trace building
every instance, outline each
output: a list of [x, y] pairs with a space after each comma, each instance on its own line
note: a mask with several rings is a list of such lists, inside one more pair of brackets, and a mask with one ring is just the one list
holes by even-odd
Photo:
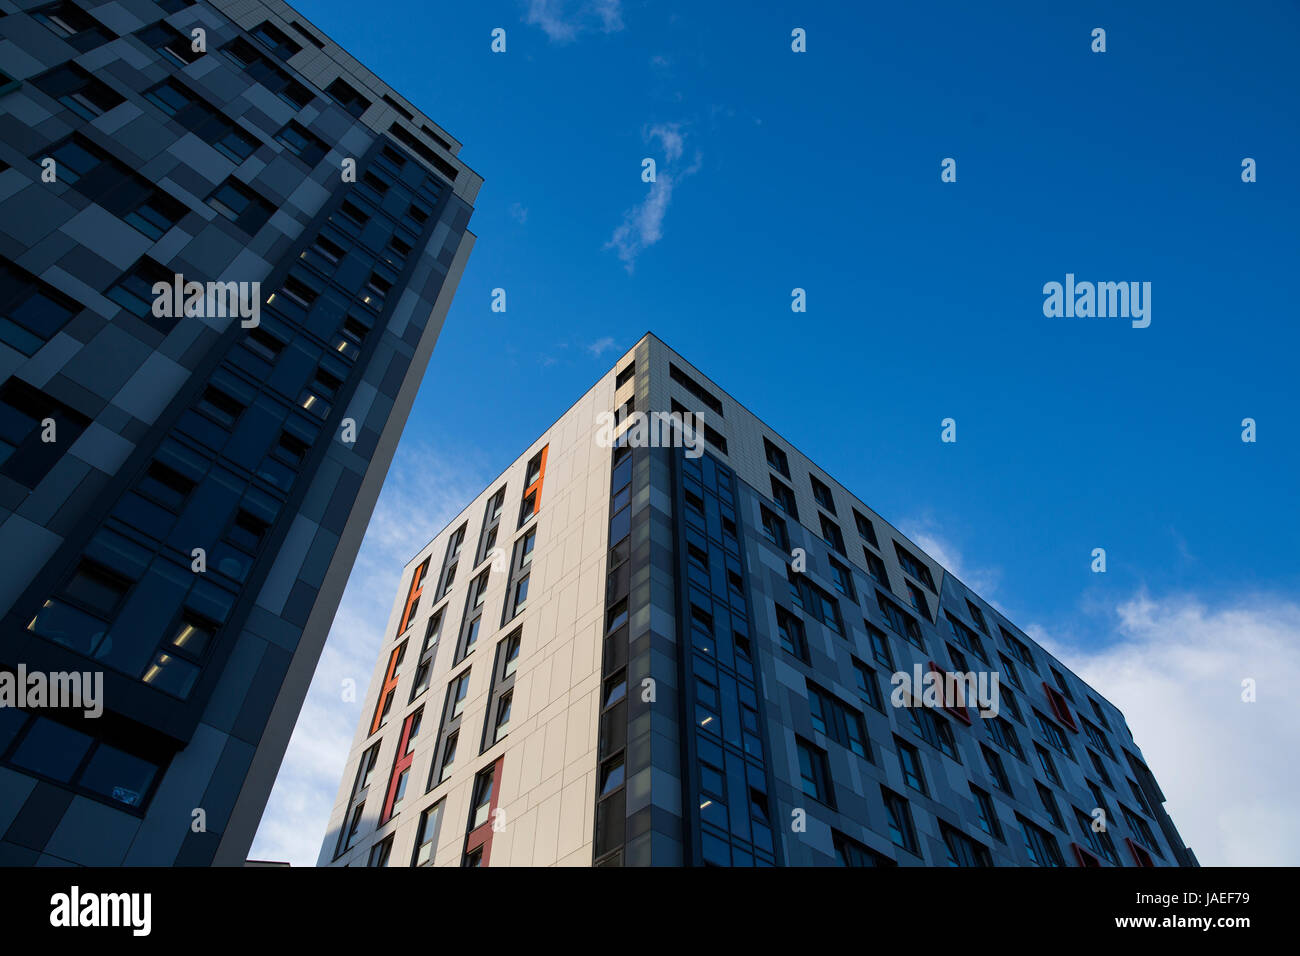
[[[648, 334], [407, 564], [320, 855], [321, 865], [1029, 865], [1196, 865], [1163, 808], [1163, 796], [1118, 710], [893, 527], [661, 341]], [[892, 675], [940, 671], [1002, 675], [996, 718], [964, 706], [892, 707]], [[648, 411], [703, 416], [677, 435], [692, 447], [647, 447], [629, 437]], [[1097, 808], [1105, 811], [1105, 833], [1091, 827]], [[609, 440], [615, 414], [621, 446]]]
[[[481, 179], [458, 159], [455, 140], [280, 0], [57, 0], [0, 0], [0, 453], [0, 669], [103, 678], [103, 715], [92, 719], [73, 709], [0, 707], [0, 864], [243, 865], [368, 519], [474, 240], [466, 228]], [[166, 296], [160, 290], [173, 282], [198, 283], [205, 295]]]

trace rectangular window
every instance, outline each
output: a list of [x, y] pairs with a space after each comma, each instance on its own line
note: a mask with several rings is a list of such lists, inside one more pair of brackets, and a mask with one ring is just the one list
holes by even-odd
[[980, 748], [985, 760], [986, 767], [997, 788], [1009, 794], [1013, 793], [1010, 784], [999, 755], [986, 745], [981, 744]]
[[124, 102], [125, 98], [103, 82], [75, 63], [66, 63], [34, 78], [31, 84], [83, 119], [89, 121]]
[[1054, 825], [1060, 829], [1064, 829], [1064, 826], [1058, 804], [1052, 791], [1041, 783], [1035, 783], [1041, 804], [1048, 817]]
[[947, 865], [955, 867], [987, 867], [992, 865], [988, 849], [958, 830], [940, 821], [940, 829], [947, 851]]
[[771, 483], [773, 500], [777, 507], [795, 521], [798, 521], [798, 512], [793, 490], [772, 476]]
[[863, 515], [855, 509], [853, 511], [857, 529], [861, 538], [873, 547], [879, 547], [874, 526], [870, 519]]
[[1023, 761], [1024, 755], [1013, 725], [1000, 715], [995, 717], [987, 717], [983, 719], [986, 732], [997, 744]]
[[[0, 473], [29, 489], [34, 489], [83, 432], [90, 419], [16, 377], [10, 377], [0, 387]], [[45, 423], [49, 419], [53, 420], [58, 441], [43, 441], [47, 433]]]
[[877, 674], [874, 670], [856, 658], [852, 658], [852, 663], [857, 689], [869, 706], [883, 713], [883, 702], [879, 687]]
[[416, 846], [413, 863], [417, 867], [432, 865], [441, 818], [445, 802], [440, 801], [421, 813], [416, 835]]
[[869, 623], [864, 621], [872, 651], [873, 659], [891, 672], [894, 668], [892, 656], [887, 637], [884, 633]]
[[947, 719], [934, 712], [931, 708], [923, 706], [914, 700], [913, 705], [907, 708], [913, 731], [930, 745], [952, 759], [960, 761], [953, 732]]
[[674, 364], [670, 363], [670, 378], [675, 382], [681, 385], [693, 396], [702, 402], [708, 408], [719, 417], [723, 417], [723, 407], [720, 401]]
[[[8, 259], [0, 255], [0, 340], [25, 355], [33, 355], [81, 310], [81, 306], [70, 298], [19, 267]], [[7, 456], [3, 451], [4, 445], [0, 443], [0, 460]]]
[[161, 21], [136, 32], [136, 37], [149, 48], [161, 54], [174, 65], [181, 68], [196, 61], [205, 54], [201, 51], [194, 50], [192, 40], [165, 22]]
[[77, 50], [84, 53], [116, 38], [114, 33], [70, 0], [61, 0], [29, 11], [33, 18]]
[[883, 587], [888, 588], [890, 587], [886, 568], [882, 559], [864, 546], [864, 555], [868, 573], [873, 580]]
[[901, 848], [911, 853], [920, 855], [909, 805], [906, 799], [882, 787], [887, 823], [892, 841]]
[[833, 516], [837, 514], [831, 489], [814, 475], [810, 475], [809, 478], [813, 494], [815, 500]]
[[468, 828], [471, 832], [489, 822], [491, 802], [493, 796], [495, 764], [479, 772], [475, 779], [470, 823]]
[[290, 38], [280, 29], [268, 21], [264, 21], [251, 31], [251, 35], [270, 49], [275, 56], [282, 60], [287, 60], [300, 51], [301, 46]]
[[977, 633], [949, 612], [945, 612], [950, 631], [960, 645], [978, 656], [983, 660], [988, 661], [986, 652], [982, 641]]
[[919, 648], [925, 651], [925, 647], [919, 625], [915, 618], [905, 612], [897, 605], [881, 593], [877, 592], [878, 606], [890, 628], [895, 632]]
[[142, 257], [132, 268], [104, 292], [105, 296], [133, 315], [163, 334], [169, 333], [180, 319], [176, 316], [156, 316], [153, 311], [154, 297], [153, 288], [156, 283], [165, 282], [170, 286], [174, 281], [174, 272], [148, 257]]
[[327, 86], [325, 91], [328, 95], [345, 108], [348, 113], [355, 117], [360, 117], [371, 104], [370, 100], [341, 78], [336, 78]]
[[789, 551], [790, 544], [785, 522], [778, 516], [764, 505], [760, 505], [760, 515], [761, 525], [764, 535], [774, 544], [783, 551]]
[[1004, 628], [1000, 627], [1000, 632], [1004, 641], [1017, 659], [1032, 669], [1036, 670], [1032, 654], [1027, 646]]
[[1051, 746], [1071, 759], [1073, 759], [1071, 746], [1063, 731], [1036, 709], [1033, 711], [1036, 723], [1043, 737]]
[[928, 619], [930, 615], [928, 603], [924, 594], [918, 587], [910, 582], [905, 582], [912, 607], [919, 613]]
[[806, 683], [811, 717], [814, 728], [824, 735], [859, 756], [870, 761], [865, 723], [861, 713], [849, 707], [833, 695], [811, 682]]
[[928, 794], [925, 778], [919, 755], [916, 749], [895, 735], [895, 744], [905, 784], [923, 794]]
[[986, 635], [989, 633], [985, 618], [981, 609], [967, 598], [966, 603], [971, 619], [975, 622], [980, 631]]
[[145, 92], [144, 96], [169, 117], [235, 163], [242, 163], [261, 145], [257, 137], [240, 127], [201, 97], [174, 78], [170, 78]]
[[1040, 765], [1048, 779], [1059, 786], [1063, 785], [1051, 754], [1039, 744], [1035, 743], [1034, 746]]
[[935, 592], [935, 586], [929, 568], [914, 555], [896, 541], [894, 547], [900, 564], [905, 572], [925, 585], [931, 592]]
[[1017, 819], [1022, 829], [1029, 858], [1034, 865], [1049, 867], [1063, 867], [1065, 864], [1055, 837], [1047, 831], [1018, 814]]
[[842, 534], [837, 524], [825, 515], [819, 515], [822, 539], [833, 549], [842, 555], [846, 553]]
[[982, 830], [999, 841], [1004, 841], [1002, 829], [991, 796], [986, 792], [970, 783], [970, 790], [976, 801], [977, 809], [977, 818]]
[[807, 643], [802, 621], [784, 608], [778, 605], [776, 609], [778, 636], [783, 649], [805, 663], [808, 659]]
[[291, 152], [300, 158], [309, 166], [315, 166], [325, 155], [328, 151], [326, 144], [296, 121], [292, 121], [275, 134], [275, 138]]
[[[224, 217], [235, 224], [240, 230], [250, 235], [258, 232], [275, 211], [272, 204], [258, 195], [244, 183], [232, 177], [227, 179], [207, 197], [207, 203]], [[317, 247], [323, 255], [327, 240], [317, 240]]]
[[829, 766], [826, 753], [815, 745], [796, 737], [796, 745], [800, 767], [801, 785], [804, 793], [829, 806], [834, 806]]
[[766, 458], [768, 465], [788, 479], [790, 476], [788, 458], [785, 452], [767, 438], [763, 437]]

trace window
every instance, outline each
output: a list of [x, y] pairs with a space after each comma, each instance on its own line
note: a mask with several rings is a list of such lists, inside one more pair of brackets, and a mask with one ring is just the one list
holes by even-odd
[[783, 551], [788, 551], [790, 545], [785, 523], [782, 519], [764, 505], [760, 505], [760, 515], [761, 525], [764, 535], [774, 544]]
[[85, 52], [116, 38], [115, 34], [69, 0], [61, 0], [30, 11], [32, 17], [79, 52]]
[[1035, 742], [1034, 746], [1040, 765], [1048, 779], [1059, 786], [1062, 785], [1060, 777], [1050, 753], [1040, 745]]
[[355, 845], [359, 832], [360, 824], [365, 805], [363, 801], [356, 806], [353, 810], [350, 822], [345, 832], [343, 843], [340, 849], [340, 854], [349, 850]]
[[[395, 122], [390, 125], [388, 133], [428, 163], [449, 180], [454, 182], [458, 174], [458, 170], [440, 156], [411, 132], [403, 127]], [[391, 98], [386, 95], [382, 99], [409, 117], [409, 112], [397, 106]]]
[[26, 629], [91, 657], [100, 649], [110, 621], [114, 618], [130, 586], [130, 582], [98, 564], [83, 559], [72, 576], [57, 595], [46, 601]]
[[883, 703], [875, 671], [854, 657], [852, 661], [857, 689], [870, 707], [883, 712]]
[[891, 652], [886, 635], [868, 622], [864, 622], [872, 650], [873, 659], [888, 670], [892, 671], [894, 667]]
[[807, 612], [836, 634], [843, 636], [844, 630], [837, 602], [819, 587], [804, 577], [793, 578], [791, 582], [802, 589], [804, 607]]
[[1048, 667], [1061, 693], [1069, 700], [1073, 701], [1073, 697], [1068, 685], [1063, 675], [1054, 667]]
[[478, 868], [483, 867], [484, 845], [480, 845], [467, 852], [462, 863], [462, 867], [467, 868]]
[[479, 772], [475, 779], [473, 795], [472, 809], [469, 830], [472, 831], [489, 822], [490, 809], [493, 793], [495, 769], [495, 764]]
[[498, 699], [495, 724], [492, 739], [493, 743], [499, 742], [508, 733], [511, 717], [513, 691], [507, 691]]
[[878, 605], [887, 623], [892, 630], [922, 650], [925, 648], [918, 622], [897, 605], [877, 591]]
[[1127, 781], [1133, 795], [1143, 812], [1150, 816], [1155, 816], [1150, 802], [1137, 783], [1130, 778]]
[[836, 515], [836, 510], [831, 489], [815, 476], [811, 475], [809, 477], [814, 499], [832, 515]]
[[136, 32], [136, 36], [148, 47], [158, 52], [178, 67], [183, 67], [196, 61], [205, 54], [201, 51], [194, 50], [192, 39], [182, 34], [167, 23], [161, 21]]
[[287, 60], [300, 51], [302, 47], [287, 36], [284, 32], [268, 21], [264, 21], [251, 31], [252, 36], [270, 49], [275, 56], [282, 60]]
[[517, 630], [507, 638], [503, 652], [503, 677], [507, 678], [513, 675], [517, 669], [521, 646], [521, 640], [522, 632]]
[[1031, 862], [1039, 866], [1061, 867], [1065, 865], [1056, 840], [1049, 832], [1031, 822], [1017, 813], [1017, 819], [1024, 835], [1025, 845]]
[[145, 97], [176, 122], [234, 162], [241, 163], [251, 155], [261, 143], [256, 137], [239, 126], [176, 79], [171, 78], [145, 92]]
[[[983, 660], [988, 660], [987, 655], [982, 641], [977, 633], [949, 612], [945, 612], [950, 631], [961, 646], [974, 653]], [[914, 586], [908, 585], [914, 590]], [[922, 594], [921, 600], [925, 600]]]
[[990, 775], [993, 779], [996, 787], [1009, 794], [1012, 793], [1011, 786], [1004, 769], [999, 755], [986, 745], [980, 744], [981, 750], [984, 757], [986, 766]]
[[1004, 840], [1003, 834], [991, 796], [985, 791], [970, 783], [970, 790], [976, 801], [977, 809], [977, 818], [982, 830], [999, 841]]
[[906, 573], [924, 584], [931, 592], [935, 592], [935, 586], [929, 568], [914, 555], [900, 544], [895, 541], [895, 550], [900, 564]]
[[253, 235], [268, 221], [274, 211], [274, 207], [267, 201], [259, 196], [243, 183], [233, 178], [229, 178], [208, 196], [207, 203], [224, 217], [233, 223], [245, 233]]
[[993, 717], [987, 717], [983, 719], [986, 732], [997, 744], [1020, 759], [1024, 759], [1022, 749], [1012, 724], [1000, 715]]
[[416, 847], [413, 865], [419, 867], [433, 864], [435, 846], [444, 805], [442, 800], [424, 811], [420, 818], [416, 838]]
[[529, 589], [529, 576], [525, 575], [518, 580], [514, 586], [514, 594], [511, 609], [510, 617], [513, 618], [522, 612], [526, 608]]
[[912, 607], [922, 615], [928, 619], [930, 616], [927, 600], [923, 592], [915, 585], [910, 582], [905, 582]]
[[857, 529], [861, 538], [874, 547], [879, 547], [873, 523], [858, 511], [854, 508], [853, 512]]
[[311, 103], [314, 97], [310, 90], [276, 65], [249, 42], [240, 37], [223, 47], [222, 52], [233, 62], [242, 68], [248, 76], [295, 109], [301, 109]]
[[[81, 310], [80, 305], [5, 258], [0, 256], [0, 340], [27, 356], [34, 354]], [[6, 457], [1, 450], [0, 458]], [[4, 447], [0, 438], [0, 449]]]
[[390, 862], [393, 838], [391, 834], [383, 840], [372, 847], [368, 858], [367, 867], [387, 867]]
[[766, 437], [763, 437], [766, 459], [770, 467], [777, 471], [786, 478], [790, 477], [788, 458], [785, 452]]
[[673, 381], [681, 385], [693, 396], [702, 402], [708, 408], [719, 417], [723, 417], [723, 407], [720, 401], [674, 364], [670, 363], [670, 376]]
[[806, 682], [810, 713], [814, 729], [865, 759], [870, 760], [865, 724], [861, 713], [847, 706], [831, 694], [811, 682]]
[[326, 87], [325, 92], [332, 98], [346, 109], [348, 113], [355, 117], [360, 117], [371, 104], [371, 101], [341, 78], [337, 78]]
[[177, 324], [178, 316], [156, 316], [153, 311], [154, 295], [152, 290], [156, 283], [165, 282], [170, 286], [174, 280], [174, 273], [148, 257], [143, 257], [113, 285], [104, 292], [105, 296], [158, 331], [167, 334]]
[[1071, 747], [1063, 731], [1036, 709], [1033, 712], [1038, 727], [1044, 739], [1055, 749], [1073, 759]]
[[1092, 817], [1078, 808], [1074, 808], [1074, 813], [1077, 824], [1086, 844], [1099, 856], [1105, 859], [1113, 865], [1118, 866], [1119, 860], [1113, 840], [1108, 832], [1094, 829]]
[[864, 555], [868, 573], [877, 583], [886, 588], [890, 587], [887, 572], [882, 559], [864, 547]]
[[832, 838], [837, 865], [851, 867], [882, 867], [897, 866], [896, 862], [860, 844], [837, 831], [832, 829]]
[[[10, 377], [0, 387], [0, 474], [30, 489], [34, 489], [81, 434], [91, 420], [87, 417], [15, 377]], [[47, 442], [42, 439], [47, 433], [44, 421], [53, 419], [58, 441]]]
[[460, 716], [466, 704], [470, 673], [468, 669], [456, 677], [449, 691], [449, 714], [448, 719], [454, 719]]
[[1102, 731], [1085, 718], [1080, 717], [1089, 740], [1099, 749], [1112, 759], [1116, 759], [1113, 750], [1108, 740]]
[[895, 735], [895, 743], [905, 784], [923, 794], [928, 793], [923, 770], [918, 751]]
[[907, 708], [913, 731], [930, 745], [952, 759], [960, 761], [951, 726], [945, 718], [934, 712], [931, 708], [919, 705], [915, 700], [912, 706]]
[[328, 153], [328, 146], [296, 121], [292, 121], [275, 134], [275, 138], [309, 166], [314, 166]]
[[1011, 634], [1004, 628], [1000, 628], [1000, 632], [1005, 642], [1017, 659], [1031, 668], [1036, 670], [1031, 652], [1027, 646], [1017, 638]]
[[882, 787], [887, 823], [892, 841], [901, 848], [911, 853], [919, 855], [916, 835], [908, 803], [906, 799]]
[[806, 662], [808, 658], [807, 643], [802, 621], [790, 612], [778, 605], [776, 611], [778, 635], [782, 648], [789, 653], [799, 659]]
[[793, 490], [772, 476], [771, 483], [773, 500], [777, 507], [794, 520], [798, 522], [798, 512]]
[[617, 373], [615, 385], [617, 390], [630, 381], [632, 381], [635, 375], [635, 362], [629, 364]]
[[1107, 787], [1113, 787], [1109, 774], [1103, 761], [1093, 750], [1087, 749], [1088, 755], [1098, 776]]
[[955, 867], [987, 867], [992, 865], [988, 849], [958, 830], [941, 821], [939, 826], [947, 851], [947, 865]]
[[454, 731], [448, 735], [444, 744], [442, 761], [440, 767], [438, 779], [438, 783], [445, 782], [451, 774], [456, 755], [458, 740], [458, 732]]
[[971, 619], [975, 622], [980, 631], [986, 635], [989, 633], [986, 621], [981, 609], [967, 598], [966, 603]]
[[1121, 809], [1127, 824], [1138, 836], [1147, 849], [1151, 850], [1163, 859], [1163, 854], [1156, 838], [1147, 821], [1134, 811], [1121, 804]]
[[1089, 702], [1096, 717], [1101, 726], [1108, 731], [1110, 730], [1110, 725], [1099, 703], [1094, 699], [1089, 697]]
[[1064, 829], [1062, 818], [1054, 795], [1050, 789], [1040, 783], [1035, 783], [1041, 805], [1051, 822], [1060, 829]]
[[800, 769], [802, 790], [807, 795], [829, 806], [834, 806], [829, 768], [826, 753], [812, 744], [796, 737], [796, 744]]
[[846, 553], [841, 531], [835, 522], [825, 515], [819, 515], [821, 534], [822, 538], [829, 546], [842, 555]]
[[34, 78], [31, 84], [84, 120], [91, 120], [124, 102], [124, 97], [75, 63], [66, 63]]

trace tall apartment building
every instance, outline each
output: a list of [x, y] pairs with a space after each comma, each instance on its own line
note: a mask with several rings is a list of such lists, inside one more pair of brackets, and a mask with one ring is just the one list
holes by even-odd
[[[1196, 865], [1162, 806], [1164, 798], [1118, 710], [891, 525], [662, 342], [648, 334], [407, 564], [319, 859], [322, 865]], [[893, 706], [893, 674], [999, 672], [999, 715], [983, 717], [973, 706]], [[629, 437], [643, 412], [698, 414], [693, 448], [645, 447]], [[622, 447], [610, 447], [607, 412], [617, 417]]]
[[[0, 667], [10, 672], [103, 674], [103, 713], [0, 706], [0, 864], [184, 865], [243, 864], [373, 506], [474, 240], [466, 230], [481, 179], [457, 158], [458, 143], [280, 0], [0, 0], [0, 461]], [[232, 283], [165, 309], [154, 283]]]

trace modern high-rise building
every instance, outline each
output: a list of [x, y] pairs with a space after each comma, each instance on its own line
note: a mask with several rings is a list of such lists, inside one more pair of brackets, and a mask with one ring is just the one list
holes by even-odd
[[[892, 526], [665, 344], [648, 334], [407, 564], [319, 859], [321, 865], [1196, 865], [1162, 806], [1164, 798], [1118, 710]], [[924, 692], [927, 673], [983, 675], [989, 681], [968, 705]], [[895, 699], [895, 674], [911, 677], [914, 696]], [[666, 431], [657, 425], [673, 413], [688, 427]]]
[[457, 158], [458, 142], [280, 0], [56, 0], [0, 0], [0, 504], [0, 668], [14, 675], [103, 675], [102, 716], [28, 697], [0, 705], [0, 864], [196, 865], [243, 864], [368, 520], [474, 239], [466, 229], [481, 179]]

